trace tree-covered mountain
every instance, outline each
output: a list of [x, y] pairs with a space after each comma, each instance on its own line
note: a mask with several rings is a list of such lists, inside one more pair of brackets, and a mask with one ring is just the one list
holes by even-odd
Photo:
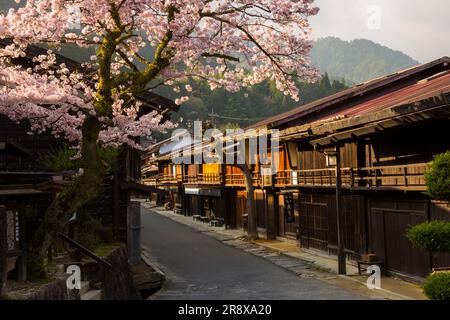
[[358, 39], [347, 42], [335, 37], [320, 38], [315, 42], [311, 54], [313, 64], [323, 73], [327, 72], [332, 78], [344, 78], [351, 83], [360, 83], [375, 78], [396, 72], [419, 64], [419, 62], [399, 51], [395, 51], [389, 48], [365, 39]]
[[[205, 82], [194, 81], [190, 82], [192, 89], [192, 93], [184, 92], [190, 97], [189, 101], [181, 106], [174, 120], [178, 121], [182, 118], [182, 127], [189, 120], [210, 120], [218, 127], [246, 127], [265, 118], [288, 111], [296, 107], [340, 91], [348, 87], [344, 83], [337, 80], [331, 81], [328, 75], [324, 74], [321, 80], [316, 83], [298, 83], [300, 94], [300, 101], [296, 102], [289, 97], [284, 95], [277, 90], [273, 82], [266, 82], [236, 93], [232, 93], [228, 92], [223, 89], [218, 89], [211, 91]], [[157, 92], [169, 98], [175, 98], [181, 94], [175, 94], [170, 88], [160, 88]]]
[[14, 8], [16, 9], [24, 5], [19, 3], [18, 3], [14, 0], [0, 0], [0, 14], [5, 14], [7, 13], [9, 9]]

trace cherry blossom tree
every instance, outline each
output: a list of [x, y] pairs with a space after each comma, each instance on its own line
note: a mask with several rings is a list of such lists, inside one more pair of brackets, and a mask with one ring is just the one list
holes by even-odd
[[[15, 121], [29, 120], [31, 131], [38, 133], [49, 130], [55, 135], [79, 144], [85, 172], [52, 203], [36, 236], [35, 247], [31, 257], [31, 271], [36, 274], [44, 272], [46, 251], [57, 233], [63, 229], [71, 214], [95, 196], [107, 169], [99, 157], [99, 148], [110, 145], [117, 146], [125, 143], [139, 149], [133, 138], [172, 127], [170, 123], [161, 123], [161, 117], [153, 112], [138, 118], [140, 107], [135, 95], [160, 86], [172, 86], [179, 95], [175, 102], [181, 104], [187, 101], [191, 88], [186, 84], [189, 79], [206, 81], [212, 90], [221, 87], [233, 93], [266, 80], [274, 81], [278, 90], [297, 100], [299, 93], [295, 85], [296, 80], [315, 81], [318, 75], [309, 65], [308, 54], [311, 48], [309, 18], [319, 12], [310, 0], [68, 0], [22, 0], [21, 7], [0, 15], [0, 38], [12, 40], [12, 44], [0, 50], [0, 112]], [[54, 52], [66, 44], [95, 49], [95, 55], [82, 66], [90, 72], [70, 72], [65, 64], [58, 64]], [[34, 65], [28, 69], [12, 64], [13, 59], [24, 55], [24, 50], [32, 44], [45, 45], [53, 50], [34, 58]], [[80, 25], [80, 31], [73, 30], [73, 21]]]

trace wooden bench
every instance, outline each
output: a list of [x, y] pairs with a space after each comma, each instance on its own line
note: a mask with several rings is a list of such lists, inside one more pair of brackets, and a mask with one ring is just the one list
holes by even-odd
[[210, 219], [209, 218], [205, 216], [201, 216], [200, 219], [201, 222], [206, 223], [210, 222]]
[[183, 214], [183, 210], [181, 205], [177, 204], [176, 204], [174, 209], [174, 213], [179, 214]]
[[[372, 265], [376, 265], [380, 267], [381, 274], [383, 274], [384, 270], [384, 261], [375, 261], [369, 262], [358, 260], [357, 262], [358, 270], [358, 274], [361, 275], [362, 275], [361, 269], [362, 270], [367, 271], [367, 267], [371, 266]], [[363, 266], [368, 266], [365, 268], [361, 266]]]
[[213, 219], [210, 221], [210, 225], [214, 227], [222, 227], [224, 224], [224, 219], [220, 218], [215, 218], [217, 219]]
[[201, 217], [202, 219], [201, 215], [193, 215], [192, 217], [194, 221], [201, 221]]

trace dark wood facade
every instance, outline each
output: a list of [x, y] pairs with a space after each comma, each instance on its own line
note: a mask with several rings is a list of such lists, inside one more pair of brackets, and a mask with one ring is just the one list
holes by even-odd
[[[414, 248], [405, 237], [406, 228], [414, 224], [435, 219], [450, 220], [450, 204], [433, 201], [424, 194], [426, 190], [424, 174], [435, 154], [450, 150], [450, 59], [445, 57], [429, 63], [357, 86], [289, 112], [263, 121], [251, 128], [279, 129], [281, 138], [280, 149], [269, 151], [279, 154], [280, 163], [278, 172], [268, 179], [262, 176], [259, 165], [252, 166], [258, 229], [260, 236], [268, 238], [298, 239], [301, 247], [336, 254], [338, 249], [336, 190], [336, 169], [331, 165], [330, 154], [337, 149], [341, 167], [342, 187], [340, 220], [343, 226], [343, 243], [348, 259], [358, 259], [364, 254], [373, 253], [384, 261], [389, 272], [420, 278], [426, 276], [433, 267], [450, 266], [450, 254], [433, 255]], [[203, 196], [185, 194], [186, 188], [220, 189], [223, 203], [222, 214], [231, 228], [246, 228], [246, 193], [244, 175], [238, 168], [227, 165], [212, 171], [205, 170], [205, 165], [190, 165], [181, 170], [176, 182], [184, 202], [185, 214], [206, 214]], [[167, 185], [164, 168], [161, 177], [147, 182], [156, 185]], [[168, 158], [161, 166], [168, 166], [170, 162]]]

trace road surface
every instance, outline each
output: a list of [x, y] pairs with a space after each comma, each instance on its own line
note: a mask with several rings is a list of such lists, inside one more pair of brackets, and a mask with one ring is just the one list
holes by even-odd
[[228, 245], [199, 231], [179, 223], [146, 209], [142, 207], [142, 242], [149, 250], [152, 257], [166, 274], [167, 280], [162, 290], [151, 298], [156, 299], [184, 299], [188, 300], [207, 299], [235, 299], [239, 300], [286, 299], [363, 299], [363, 297], [346, 290], [313, 278], [302, 278], [260, 257]]

